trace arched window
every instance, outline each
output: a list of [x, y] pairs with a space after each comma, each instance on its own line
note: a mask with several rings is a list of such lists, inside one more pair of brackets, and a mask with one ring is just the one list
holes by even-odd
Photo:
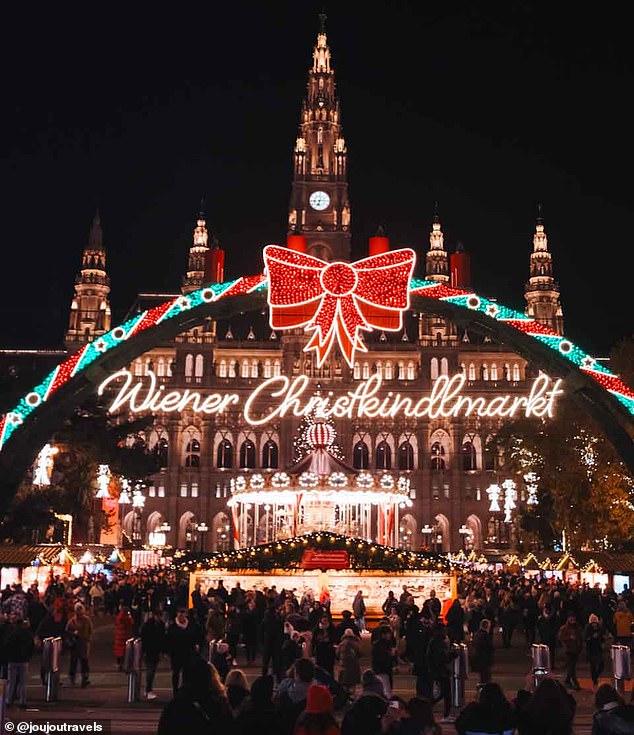
[[409, 361], [407, 367], [407, 380], [414, 380], [416, 376], [416, 374], [415, 365], [413, 361]]
[[266, 379], [271, 377], [272, 373], [271, 367], [271, 363], [270, 359], [266, 359], [264, 363], [263, 371], [264, 373], [264, 378]]
[[157, 370], [157, 375], [160, 377], [164, 377], [166, 373], [166, 369], [164, 357], [160, 357], [158, 361]]
[[461, 451], [462, 459], [462, 469], [465, 471], [469, 471], [477, 469], [477, 457], [476, 450], [472, 442], [468, 439], [463, 442]]
[[470, 363], [468, 369], [468, 380], [471, 381], [475, 381], [476, 379], [476, 370], [475, 365], [474, 363]]
[[219, 443], [217, 450], [216, 464], [218, 468], [230, 469], [233, 465], [233, 449], [232, 442], [225, 438]]
[[353, 448], [353, 467], [356, 469], [369, 469], [369, 449], [367, 445], [364, 441], [358, 441]]
[[194, 437], [187, 442], [185, 448], [185, 467], [200, 467], [200, 443], [198, 439]]
[[485, 470], [494, 471], [496, 468], [496, 454], [493, 446], [490, 441], [490, 436], [485, 445], [483, 453], [484, 467]]
[[377, 444], [375, 455], [375, 464], [377, 470], [390, 470], [392, 467], [392, 463], [391, 448], [387, 441], [383, 440]]
[[194, 360], [192, 354], [187, 354], [185, 358], [185, 378], [191, 380], [193, 373], [193, 368]]
[[489, 380], [489, 373], [488, 366], [485, 362], [482, 366], [482, 380], [487, 381]]
[[498, 370], [497, 363], [492, 363], [491, 368], [491, 380], [493, 381], [497, 381], [498, 379]]
[[141, 359], [138, 359], [134, 361], [134, 375], [137, 376], [142, 376], [143, 374], [143, 363]]
[[432, 444], [431, 448], [430, 469], [435, 471], [445, 470], [445, 451], [444, 446], [439, 442], [437, 441]]
[[256, 464], [256, 450], [255, 445], [252, 440], [247, 439], [241, 444], [239, 454], [239, 464], [240, 468], [251, 469], [255, 468]]
[[225, 360], [224, 359], [219, 362], [218, 369], [218, 377], [222, 378], [226, 378], [227, 376], [227, 364]]
[[233, 378], [237, 377], [237, 364], [235, 360], [231, 360], [229, 364], [229, 369], [228, 376], [229, 378]]
[[244, 359], [241, 364], [241, 371], [240, 376], [243, 378], [248, 378], [249, 376], [249, 363], [247, 359]]
[[362, 378], [365, 380], [369, 379], [370, 375], [369, 364], [366, 362], [364, 362], [362, 368]]
[[204, 363], [204, 358], [202, 354], [198, 354], [195, 358], [194, 374], [196, 379], [196, 383], [200, 383], [203, 375]]
[[251, 378], [257, 378], [259, 370], [258, 365], [258, 361], [256, 360], [252, 360], [251, 367]]
[[156, 443], [153, 448], [153, 451], [158, 461], [159, 468], [163, 468], [167, 467], [168, 463], [168, 441], [166, 437], [161, 437]]
[[414, 464], [414, 449], [410, 441], [405, 441], [398, 447], [398, 469], [404, 471], [412, 470], [415, 469]]
[[436, 357], [432, 357], [430, 364], [430, 376], [432, 380], [438, 379], [439, 374], [439, 369], [438, 360]]
[[279, 461], [279, 452], [277, 443], [271, 439], [268, 439], [264, 444], [262, 448], [262, 467], [265, 469], [277, 469]]
[[404, 362], [399, 362], [398, 365], [398, 379], [401, 380], [405, 380], [406, 374], [405, 366]]
[[377, 375], [381, 378], [383, 378], [383, 365], [382, 361], [378, 361], [375, 365], [375, 371]]
[[520, 373], [520, 369], [518, 364], [514, 364], [513, 366], [512, 373], [513, 381], [518, 382], [521, 380]]
[[448, 360], [446, 357], [442, 357], [440, 363], [440, 370], [441, 374], [446, 376], [449, 373]]
[[354, 363], [353, 370], [353, 378], [357, 380], [361, 378], [361, 368], [359, 362], [355, 361]]
[[275, 360], [274, 363], [273, 369], [273, 373], [274, 377], [280, 376], [281, 374], [281, 365], [280, 360]]
[[393, 365], [391, 361], [386, 361], [385, 365], [385, 369], [384, 376], [386, 380], [392, 380], [393, 378]]

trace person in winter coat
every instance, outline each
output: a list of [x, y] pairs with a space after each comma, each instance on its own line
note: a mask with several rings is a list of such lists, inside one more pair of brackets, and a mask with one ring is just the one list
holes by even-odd
[[92, 619], [89, 617], [83, 604], [75, 603], [74, 612], [69, 618], [66, 625], [65, 632], [67, 639], [67, 645], [70, 651], [69, 679], [74, 686], [79, 663], [81, 669], [82, 687], [89, 686], [89, 673], [90, 669], [89, 662], [90, 647], [93, 631]]
[[358, 590], [354, 598], [352, 605], [352, 610], [357, 627], [360, 632], [364, 632], [366, 628], [365, 624], [366, 606], [362, 590]]
[[[40, 623], [35, 631], [34, 637], [35, 649], [41, 651], [43, 639], [50, 637], [60, 637], [64, 641], [66, 621], [61, 610], [55, 610], [52, 606]], [[43, 685], [46, 683], [46, 672], [43, 659], [41, 659], [40, 674], [40, 678]]]
[[26, 705], [29, 662], [35, 650], [34, 637], [27, 621], [21, 618], [18, 613], [13, 611], [8, 614], [7, 630], [3, 638], [4, 656], [7, 662], [8, 676], [6, 699], [7, 706], [11, 706], [16, 700], [20, 708], [25, 709]]
[[224, 613], [216, 602], [213, 602], [209, 608], [205, 625], [206, 635], [207, 641], [216, 641], [224, 639], [226, 628], [225, 617]]
[[208, 735], [213, 732], [221, 733], [225, 735], [235, 735], [234, 719], [226, 696], [225, 689], [217, 673], [212, 665], [197, 655], [188, 661], [183, 674], [183, 685], [178, 689], [173, 698], [164, 708], [159, 719], [157, 735], [174, 735], [174, 733], [186, 733], [186, 735]]
[[328, 687], [316, 683], [310, 685], [307, 692], [306, 707], [297, 719], [293, 735], [340, 735], [340, 728], [333, 714], [333, 697]]
[[455, 598], [452, 603], [447, 612], [446, 617], [447, 632], [451, 643], [462, 643], [464, 636], [464, 628], [465, 612], [459, 598]]
[[485, 684], [491, 681], [491, 671], [493, 663], [494, 653], [494, 649], [493, 638], [491, 634], [491, 620], [485, 619], [481, 621], [479, 629], [474, 636], [472, 644], [472, 652], [470, 665], [473, 671], [479, 673], [479, 680], [480, 684]]
[[517, 716], [517, 727], [518, 735], [543, 735], [547, 732], [553, 735], [572, 735], [573, 725], [576, 709], [576, 701], [572, 694], [567, 691], [561, 682], [549, 677], [542, 679], [533, 692], [521, 689], [518, 691], [515, 702], [515, 709]]
[[396, 652], [393, 633], [388, 623], [381, 627], [380, 635], [376, 641], [372, 644], [371, 657], [372, 670], [379, 678], [382, 682], [384, 687], [386, 697], [390, 697], [392, 693], [393, 681], [393, 670]]
[[617, 602], [617, 608], [614, 614], [614, 623], [616, 634], [616, 643], [618, 644], [630, 646], [632, 641], [632, 625], [634, 622], [634, 616], [632, 612], [627, 606], [624, 600]]
[[361, 683], [361, 668], [360, 664], [361, 652], [360, 644], [356, 638], [352, 629], [349, 628], [344, 631], [341, 641], [337, 647], [336, 654], [336, 658], [339, 665], [338, 681], [347, 691], [350, 695], [354, 695], [355, 687]]
[[268, 675], [256, 678], [253, 683], [248, 697], [243, 702], [237, 712], [235, 721], [236, 731], [235, 735], [276, 735], [280, 734], [280, 716], [279, 707], [273, 702], [274, 682], [273, 676]]
[[153, 610], [150, 610], [145, 621], [141, 627], [140, 633], [142, 650], [146, 665], [146, 684], [145, 689], [147, 700], [155, 700], [157, 696], [153, 688], [154, 680], [161, 654], [165, 651], [166, 643], [166, 631], [165, 624], [161, 616]]
[[439, 694], [433, 699], [434, 703], [443, 700], [444, 712], [442, 721], [448, 722], [452, 721], [450, 717], [452, 700], [451, 695], [451, 684], [450, 679], [452, 654], [448, 637], [444, 625], [436, 623], [427, 651], [427, 663], [430, 679], [439, 686]]
[[412, 672], [416, 677], [416, 695], [432, 700], [433, 685], [427, 664], [427, 649], [433, 633], [433, 624], [430, 618], [420, 615], [420, 624], [416, 637], [412, 644], [413, 654], [413, 665]]
[[123, 665], [126, 645], [126, 641], [131, 637], [134, 625], [134, 619], [129, 609], [124, 603], [120, 603], [118, 612], [115, 618], [114, 625], [114, 632], [113, 653], [115, 657], [118, 671], [123, 671]]
[[612, 685], [606, 683], [599, 686], [595, 694], [595, 709], [592, 722], [592, 735], [631, 735], [634, 731], [634, 705], [626, 704], [621, 696]]
[[[388, 707], [388, 699], [382, 694], [383, 690], [381, 683], [371, 671], [367, 670], [362, 676], [364, 687], [362, 693], [345, 712], [341, 726], [341, 735], [382, 735], [382, 721]], [[375, 681], [370, 685], [371, 676]]]
[[551, 671], [556, 671], [556, 663], [555, 659], [558, 633], [560, 627], [558, 617], [552, 609], [550, 605], [544, 605], [541, 615], [537, 618], [537, 629], [540, 642], [548, 647], [550, 654], [550, 667]]
[[261, 673], [263, 676], [269, 674], [269, 667], [271, 667], [273, 675], [280, 679], [282, 674], [280, 652], [283, 639], [283, 622], [276, 610], [274, 600], [269, 600], [260, 626], [260, 631], [262, 650], [262, 662]]
[[591, 614], [587, 625], [584, 630], [584, 637], [586, 649], [586, 654], [589, 664], [592, 683], [595, 688], [598, 686], [599, 679], [605, 665], [604, 658], [604, 646], [605, 632], [596, 614]]
[[215, 667], [222, 682], [225, 683], [228, 674], [232, 666], [233, 660], [228, 643], [225, 641], [217, 641], [214, 645], [213, 651], [211, 655], [211, 662]]
[[241, 618], [242, 638], [244, 643], [246, 660], [247, 666], [252, 665], [256, 659], [258, 638], [258, 613], [256, 607], [255, 601], [250, 599], [247, 603], [241, 614]]
[[335, 632], [329, 617], [325, 615], [320, 620], [318, 627], [313, 631], [312, 646], [316, 665], [324, 669], [332, 676], [334, 675], [334, 668], [336, 652], [335, 647]]
[[577, 676], [577, 668], [578, 660], [583, 644], [583, 634], [581, 629], [574, 614], [570, 613], [567, 617], [566, 623], [559, 628], [558, 639], [562, 646], [565, 658], [566, 674], [564, 683], [567, 687], [580, 691], [580, 687]]
[[511, 704], [498, 684], [494, 682], [488, 682], [483, 685], [476, 700], [467, 704], [461, 711], [455, 722], [455, 726], [459, 735], [474, 735], [478, 733], [493, 733], [497, 735], [513, 735], [517, 724], [517, 716]]
[[175, 618], [167, 629], [166, 642], [166, 648], [169, 654], [172, 674], [172, 687], [174, 696], [176, 694], [186, 667], [194, 657], [198, 654], [202, 640], [202, 632], [194, 620], [188, 616], [188, 609], [184, 606], [179, 606]]
[[245, 673], [240, 669], [235, 668], [228, 672], [224, 681], [227, 697], [232, 713], [236, 716], [239, 709], [248, 696], [250, 692], [247, 678]]

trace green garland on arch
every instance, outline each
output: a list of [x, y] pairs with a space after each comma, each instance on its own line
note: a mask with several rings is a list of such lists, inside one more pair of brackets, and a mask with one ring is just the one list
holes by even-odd
[[187, 572], [204, 569], [220, 569], [239, 572], [244, 571], [269, 572], [273, 570], [300, 570], [303, 553], [308, 549], [331, 550], [344, 550], [348, 552], [349, 568], [353, 570], [379, 570], [387, 572], [400, 572], [418, 570], [440, 572], [450, 572], [454, 568], [450, 560], [444, 555], [431, 552], [413, 552], [331, 532], [313, 532], [303, 535], [225, 552], [206, 553], [176, 552], [172, 563], [178, 571]]

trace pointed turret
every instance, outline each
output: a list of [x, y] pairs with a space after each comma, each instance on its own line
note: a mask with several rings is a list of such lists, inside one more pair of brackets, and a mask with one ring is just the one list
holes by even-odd
[[431, 230], [429, 240], [429, 248], [426, 255], [425, 266], [425, 275], [426, 279], [445, 284], [449, 283], [449, 261], [447, 252], [444, 246], [444, 240], [438, 208], [437, 201], [435, 204]]
[[326, 260], [350, 260], [350, 209], [347, 178], [347, 150], [341, 123], [340, 104], [335, 92], [334, 72], [325, 29], [326, 15], [320, 14], [317, 42], [313, 50], [313, 62], [308, 74], [307, 94], [302, 104], [300, 126], [294, 149], [293, 179], [288, 221], [289, 232], [306, 237], [308, 252]]
[[548, 249], [548, 240], [545, 230], [541, 204], [538, 204], [535, 232], [533, 238], [533, 251], [530, 257], [530, 277], [525, 286], [526, 315], [555, 331], [559, 335], [563, 335], [563, 313], [560, 302], [560, 288], [553, 276], [552, 256]]
[[[425, 259], [425, 278], [440, 284], [448, 285], [450, 277], [449, 272], [449, 257], [444, 245], [444, 239], [439, 212], [438, 202], [435, 202], [431, 229], [429, 237], [429, 247]], [[457, 331], [455, 325], [440, 315], [432, 315], [424, 312], [419, 318], [418, 328], [419, 342], [424, 345], [446, 346], [457, 342]]]
[[83, 251], [81, 269], [75, 280], [75, 293], [71, 303], [69, 327], [65, 335], [65, 345], [68, 350], [72, 351], [106, 333], [111, 327], [111, 309], [109, 301], [110, 281], [106, 271], [106, 255], [103, 243], [103, 233], [100, 214], [98, 209], [93, 218], [86, 245]]
[[182, 291], [184, 295], [200, 288], [205, 281], [205, 264], [207, 255], [209, 251], [209, 236], [204, 208], [204, 199], [201, 199], [200, 209], [195, 227], [193, 231], [193, 243], [189, 250], [187, 271], [182, 282]]

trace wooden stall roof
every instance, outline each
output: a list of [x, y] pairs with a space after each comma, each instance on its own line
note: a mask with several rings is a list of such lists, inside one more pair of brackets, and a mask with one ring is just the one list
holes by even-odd
[[39, 559], [40, 563], [45, 564], [52, 564], [57, 562], [60, 554], [65, 547], [58, 545], [46, 545], [48, 544], [37, 545], [1, 544], [0, 547], [0, 566], [11, 567], [29, 566]]

